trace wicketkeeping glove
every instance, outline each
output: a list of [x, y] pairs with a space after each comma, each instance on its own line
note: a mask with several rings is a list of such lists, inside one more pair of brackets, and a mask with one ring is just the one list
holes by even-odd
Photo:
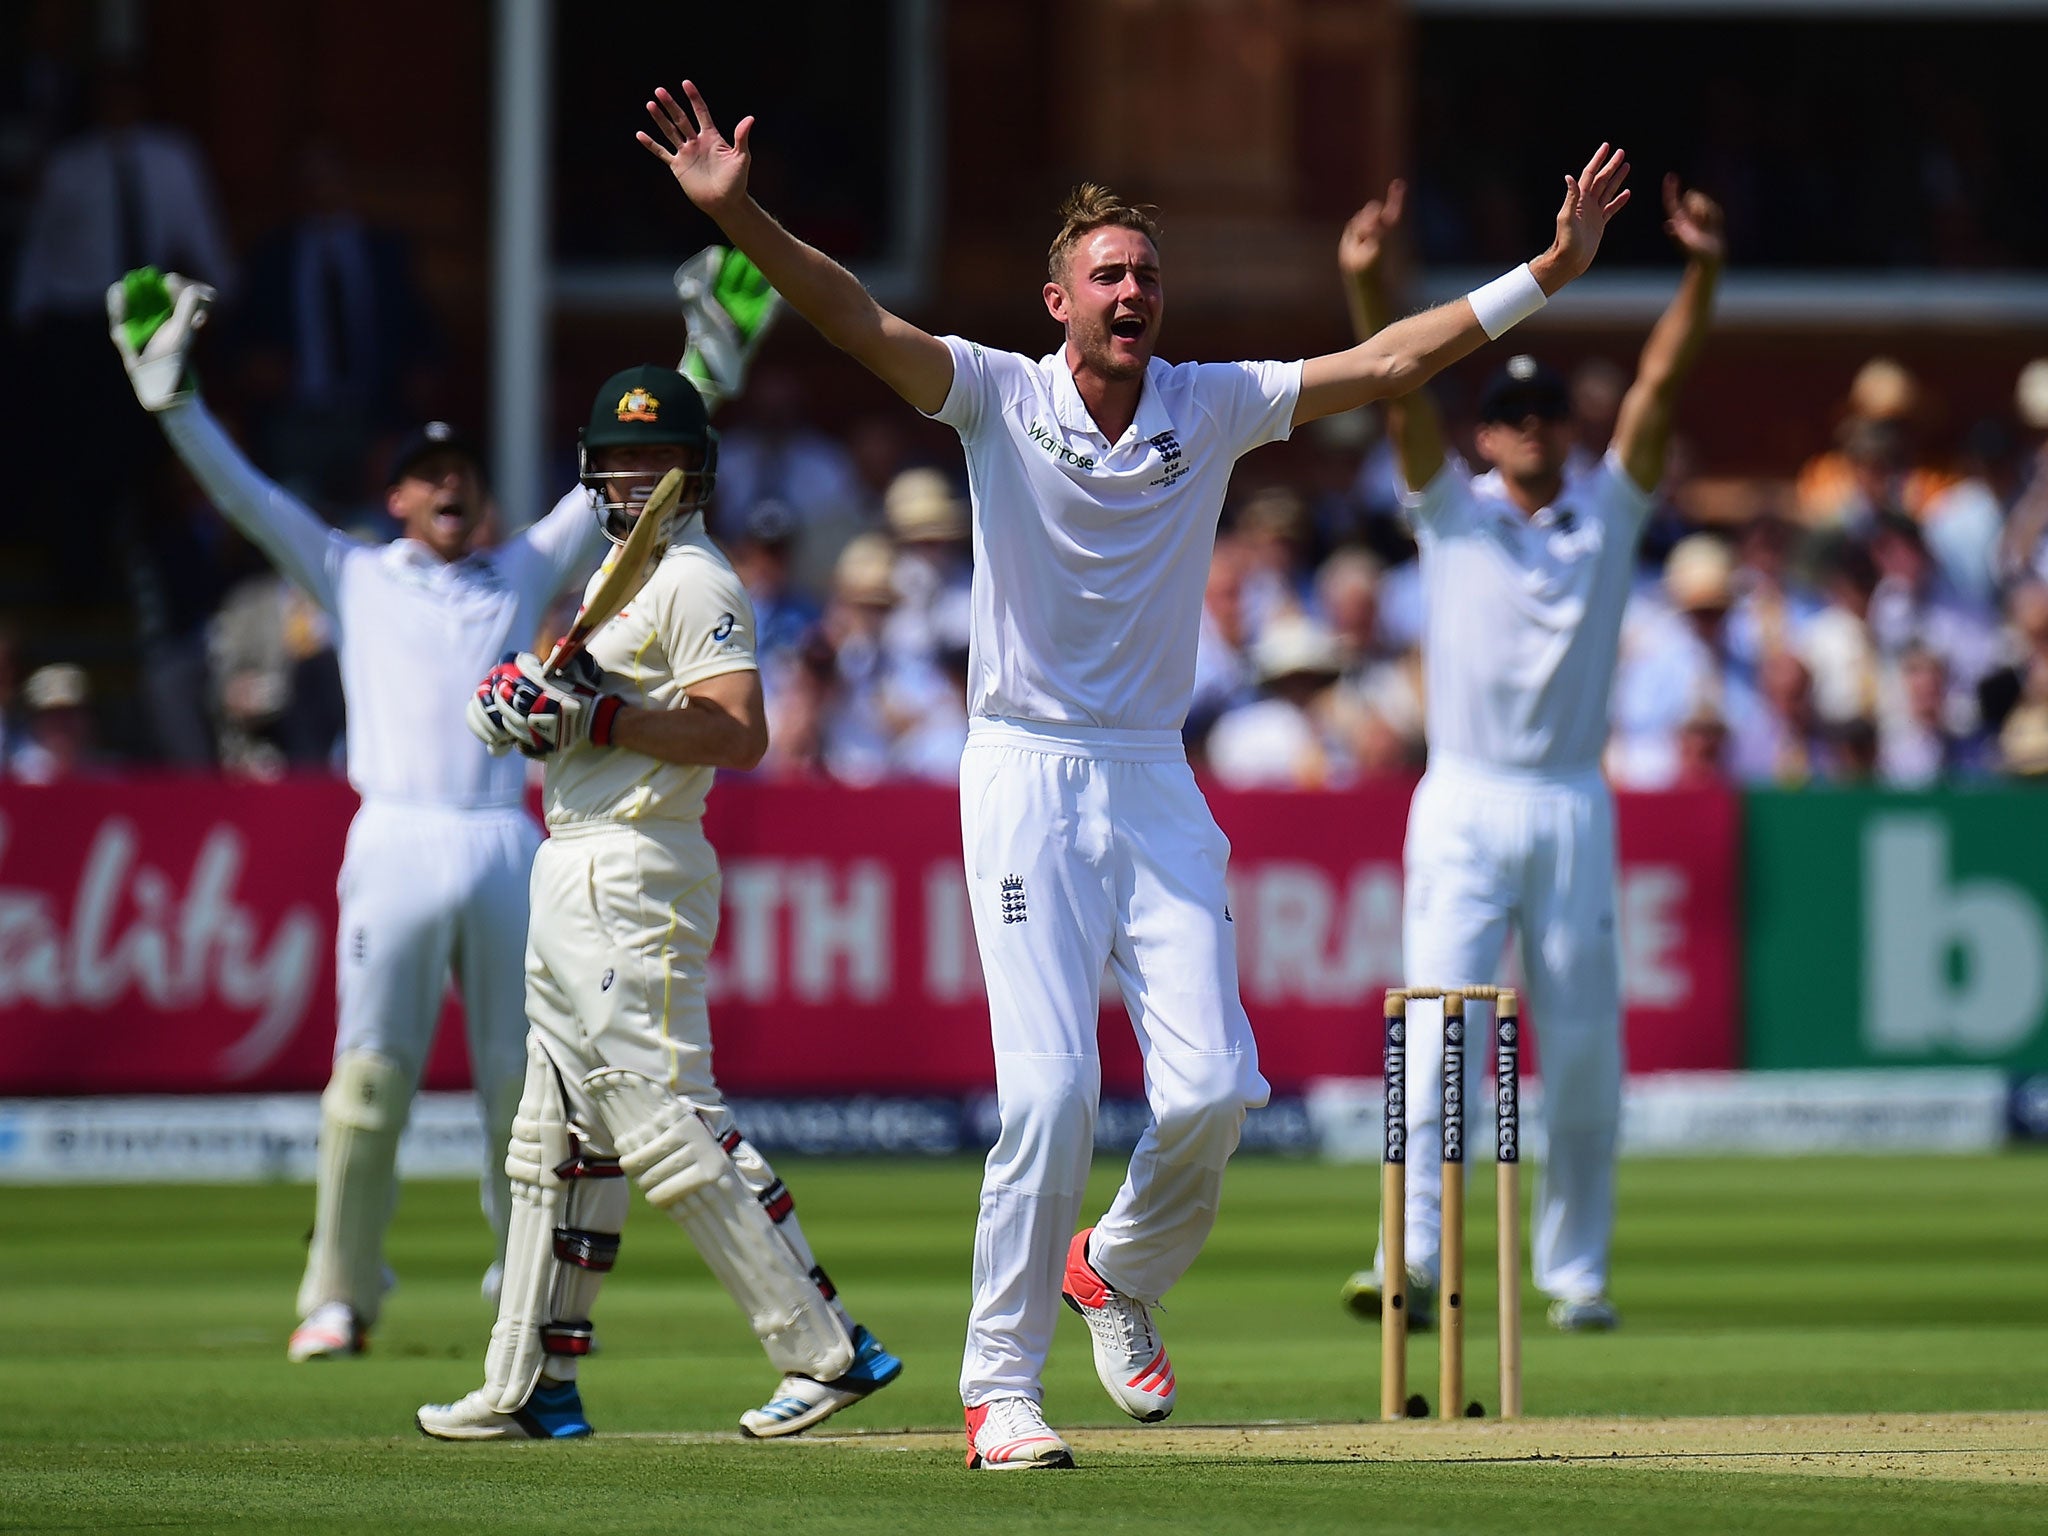
[[689, 343], [678, 370], [690, 378], [710, 409], [740, 392], [747, 368], [781, 307], [782, 300], [753, 262], [742, 253], [714, 244], [678, 267], [672, 277], [684, 314]]
[[149, 266], [131, 271], [106, 291], [111, 338], [119, 351], [140, 404], [148, 411], [158, 412], [187, 397], [195, 387], [187, 359], [196, 333], [204, 324], [216, 290], [205, 284]]
[[601, 690], [602, 671], [586, 656], [579, 656], [566, 677], [545, 677], [543, 660], [531, 652], [521, 652], [509, 662], [501, 662], [480, 686], [479, 697], [489, 690], [484, 710], [494, 710], [501, 726], [525, 756], [541, 758], [583, 743], [604, 747], [612, 745], [612, 728], [626, 700]]

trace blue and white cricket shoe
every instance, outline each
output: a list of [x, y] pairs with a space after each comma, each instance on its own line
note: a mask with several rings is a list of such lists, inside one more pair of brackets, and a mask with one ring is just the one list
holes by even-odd
[[490, 1404], [482, 1387], [454, 1403], [424, 1405], [416, 1413], [416, 1424], [425, 1435], [442, 1440], [541, 1440], [582, 1438], [593, 1434], [575, 1382], [551, 1383], [544, 1380], [537, 1385], [525, 1405], [511, 1414], [497, 1412]]
[[772, 1438], [798, 1434], [891, 1383], [902, 1373], [903, 1365], [863, 1326], [856, 1325], [851, 1337], [856, 1351], [852, 1368], [829, 1383], [796, 1373], [784, 1375], [772, 1399], [759, 1408], [743, 1413], [740, 1423], [741, 1434], [749, 1438]]

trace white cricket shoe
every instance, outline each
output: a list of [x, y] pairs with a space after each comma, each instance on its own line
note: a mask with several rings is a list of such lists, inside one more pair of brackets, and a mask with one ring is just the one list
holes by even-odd
[[[1346, 1280], [1340, 1290], [1340, 1296], [1346, 1307], [1363, 1320], [1375, 1322], [1381, 1317], [1385, 1288], [1379, 1267], [1356, 1272]], [[1422, 1271], [1410, 1268], [1407, 1272], [1407, 1326], [1410, 1333], [1429, 1332], [1436, 1326], [1436, 1284]]]
[[453, 1403], [424, 1405], [415, 1413], [419, 1430], [432, 1438], [453, 1441], [556, 1439], [588, 1437], [592, 1432], [575, 1382], [555, 1383], [544, 1380], [538, 1384], [524, 1406], [510, 1414], [497, 1412], [490, 1404], [484, 1387], [475, 1390]]
[[368, 1348], [367, 1334], [354, 1310], [345, 1303], [331, 1302], [320, 1305], [301, 1322], [291, 1335], [287, 1352], [289, 1361], [297, 1363], [313, 1360], [350, 1357], [364, 1354]]
[[1097, 1376], [1113, 1401], [1127, 1414], [1143, 1423], [1159, 1421], [1171, 1414], [1177, 1394], [1174, 1370], [1145, 1304], [1114, 1291], [1095, 1270], [1087, 1257], [1091, 1227], [1077, 1234], [1070, 1245], [1063, 1287], [1063, 1298], [1089, 1325]]
[[773, 1438], [800, 1433], [890, 1384], [902, 1373], [903, 1365], [865, 1326], [856, 1325], [851, 1336], [856, 1352], [853, 1366], [840, 1377], [827, 1381], [796, 1373], [785, 1374], [768, 1403], [742, 1414], [740, 1432], [748, 1438]]
[[1047, 1425], [1040, 1405], [1029, 1399], [1015, 1396], [997, 1398], [965, 1410], [969, 1469], [1004, 1470], [1043, 1468], [1072, 1468], [1075, 1464], [1068, 1445]]
[[1610, 1300], [1603, 1294], [1588, 1297], [1554, 1299], [1548, 1310], [1548, 1320], [1553, 1327], [1563, 1332], [1598, 1331], [1611, 1331], [1620, 1325], [1619, 1313]]

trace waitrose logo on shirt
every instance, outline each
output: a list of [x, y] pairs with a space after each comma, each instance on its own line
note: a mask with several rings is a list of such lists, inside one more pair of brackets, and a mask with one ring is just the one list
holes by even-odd
[[1082, 470], [1093, 470], [1097, 462], [1094, 457], [1077, 454], [1058, 439], [1057, 435], [1042, 422], [1034, 422], [1026, 433], [1028, 440], [1038, 446], [1057, 462], [1069, 464]]

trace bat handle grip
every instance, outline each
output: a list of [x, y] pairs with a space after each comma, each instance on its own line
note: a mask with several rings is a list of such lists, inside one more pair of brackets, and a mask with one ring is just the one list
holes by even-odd
[[579, 655], [584, 647], [572, 637], [566, 636], [557, 642], [544, 663], [543, 674], [551, 677], [556, 675]]

